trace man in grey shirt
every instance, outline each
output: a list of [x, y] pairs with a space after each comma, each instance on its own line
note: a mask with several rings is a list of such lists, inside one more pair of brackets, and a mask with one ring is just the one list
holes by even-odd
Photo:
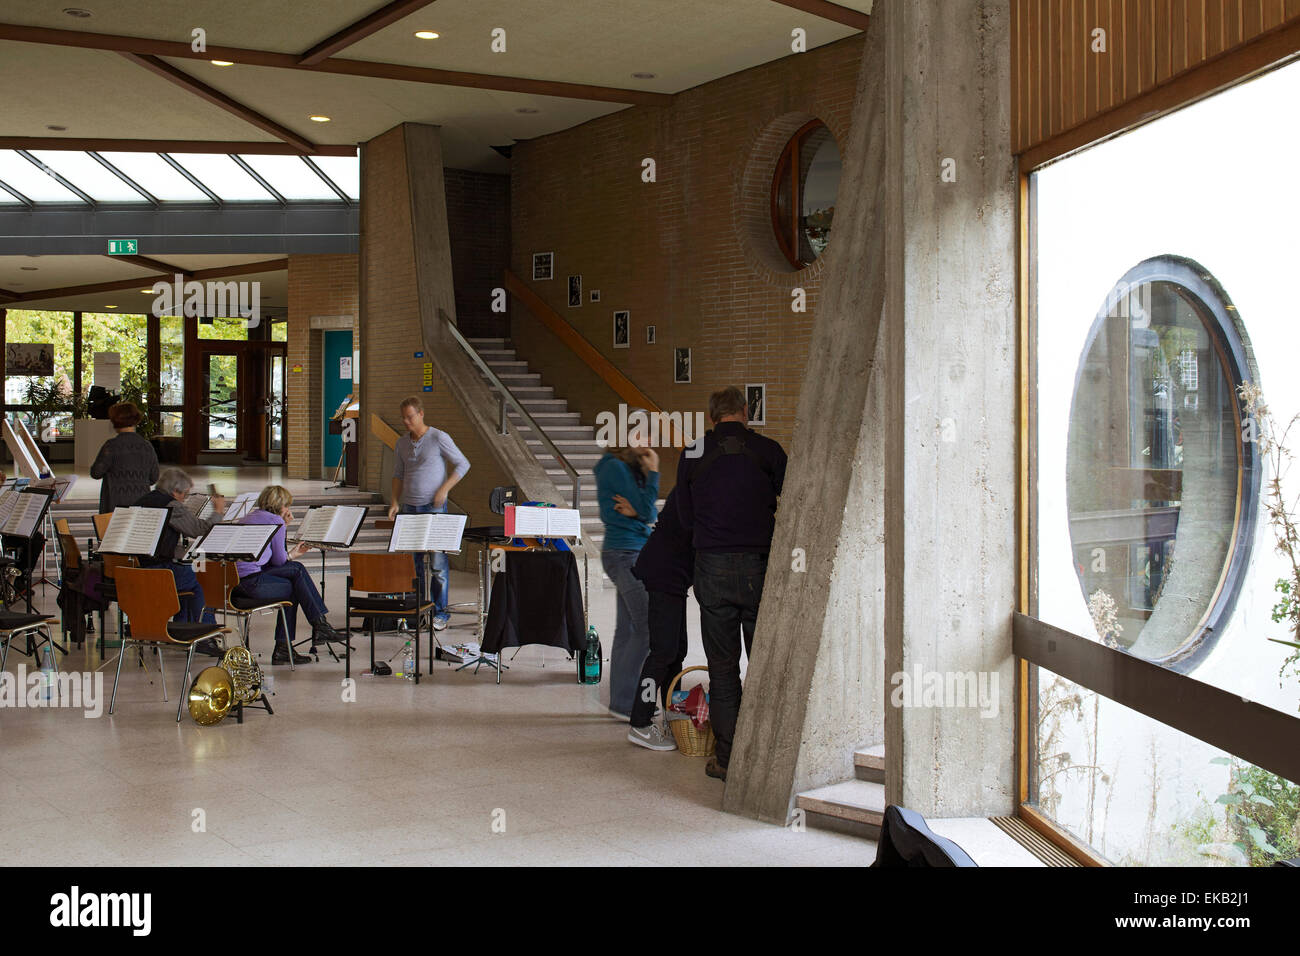
[[[388, 513], [390, 520], [399, 514], [445, 513], [450, 490], [467, 474], [470, 464], [449, 435], [425, 424], [423, 405], [417, 397], [408, 397], [401, 404], [402, 421], [409, 432], [397, 440], [395, 448], [395, 465], [392, 483], [392, 497]], [[435, 630], [446, 629], [449, 619], [449, 560], [444, 552], [435, 552], [432, 567], [437, 578], [433, 592]], [[424, 575], [424, 554], [416, 554], [415, 559], [417, 578], [423, 589]]]

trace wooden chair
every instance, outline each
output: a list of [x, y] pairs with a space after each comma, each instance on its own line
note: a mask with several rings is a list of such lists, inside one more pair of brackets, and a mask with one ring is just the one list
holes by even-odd
[[[165, 568], [152, 569], [121, 567], [117, 571], [117, 585], [119, 606], [131, 623], [131, 635], [123, 638], [108, 714], [113, 715], [122, 662], [129, 643], [141, 647], [152, 646], [159, 650], [160, 673], [163, 647], [187, 648], [187, 662], [177, 709], [177, 722], [181, 721], [185, 706], [196, 642], [230, 633], [230, 629], [203, 622], [174, 622], [170, 620], [181, 608], [172, 572]], [[165, 673], [161, 673], [165, 702], [166, 699]]]
[[[245, 648], [249, 645], [251, 616], [270, 612], [277, 613], [287, 632], [286, 609], [295, 607], [290, 601], [260, 603], [231, 594], [240, 581], [235, 562], [207, 561], [196, 564], [196, 575], [204, 594], [205, 605], [222, 615], [222, 624], [226, 623], [229, 614], [240, 619], [242, 626], [240, 635]], [[296, 669], [290, 653], [291, 669]]]
[[[351, 622], [354, 617], [415, 617], [415, 684], [420, 682], [419, 662], [421, 622], [434, 605], [431, 600], [420, 602], [413, 555], [409, 553], [391, 554], [354, 553], [349, 553], [350, 571], [347, 579], [345, 624], [348, 640], [346, 647], [345, 678], [350, 677], [351, 639]], [[371, 670], [375, 668], [374, 637], [373, 621], [369, 629]], [[430, 671], [433, 665], [432, 630], [431, 625]], [[398, 594], [398, 597], [374, 597], [380, 595]], [[353, 591], [363, 592], [361, 597], [354, 597]]]

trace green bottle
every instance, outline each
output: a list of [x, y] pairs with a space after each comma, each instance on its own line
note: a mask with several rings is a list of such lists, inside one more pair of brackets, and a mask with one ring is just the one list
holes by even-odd
[[602, 676], [602, 649], [597, 630], [594, 625], [588, 625], [585, 649], [579, 653], [579, 681], [584, 684], [599, 684]]

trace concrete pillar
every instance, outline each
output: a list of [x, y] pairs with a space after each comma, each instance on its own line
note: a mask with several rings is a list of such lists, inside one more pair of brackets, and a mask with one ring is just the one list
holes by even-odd
[[[829, 255], [834, 255], [819, 308], [803, 388], [724, 802], [726, 810], [784, 824], [797, 791], [853, 777], [852, 750], [885, 740], [888, 799], [936, 816], [1006, 813], [1014, 806], [1014, 697], [1010, 621], [1015, 595], [1015, 168], [1009, 150], [1009, 0], [879, 0], [872, 8]], [[981, 718], [979, 707], [891, 706], [892, 674], [919, 670], [955, 687], [957, 674], [973, 673], [994, 694], [995, 715]], [[792, 568], [794, 549], [804, 549], [806, 572]]]

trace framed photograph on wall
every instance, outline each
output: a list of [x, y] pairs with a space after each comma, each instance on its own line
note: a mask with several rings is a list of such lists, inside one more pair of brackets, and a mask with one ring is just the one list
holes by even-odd
[[686, 384], [691, 382], [692, 367], [691, 349], [687, 347], [680, 347], [674, 349], [674, 384]]
[[601, 295], [600, 290], [594, 289], [590, 291], [590, 301], [593, 303], [597, 303], [601, 301]]
[[630, 348], [630, 311], [623, 310], [613, 312], [613, 348]]
[[568, 278], [568, 305], [570, 308], [582, 306], [582, 279], [581, 275], [570, 275]]
[[6, 347], [5, 374], [15, 376], [52, 376], [54, 372], [54, 345], [50, 343], [8, 343]]
[[748, 411], [748, 425], [766, 425], [765, 384], [746, 384], [745, 389], [745, 394]]
[[656, 343], [656, 326], [652, 325], [648, 325], [646, 328], [646, 344], [650, 344], [652, 345]]
[[533, 253], [533, 280], [538, 281], [549, 280], [553, 278], [553, 252]]

